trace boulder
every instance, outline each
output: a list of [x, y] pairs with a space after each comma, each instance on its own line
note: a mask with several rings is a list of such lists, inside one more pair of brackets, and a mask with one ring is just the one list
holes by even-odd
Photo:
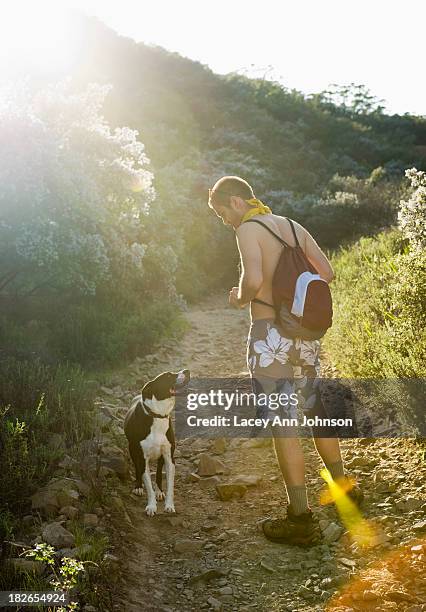
[[220, 478], [217, 476], [212, 476], [210, 477], [200, 478], [198, 482], [200, 488], [203, 489], [207, 489], [212, 487], [219, 483], [220, 483]]
[[197, 471], [200, 476], [213, 476], [217, 474], [224, 474], [227, 470], [226, 466], [218, 459], [206, 453], [202, 453], [199, 457], [198, 467]]
[[48, 515], [56, 513], [60, 505], [57, 498], [56, 491], [51, 490], [47, 489], [40, 489], [31, 497], [32, 509], [34, 510], [38, 510]]
[[57, 498], [60, 506], [71, 506], [76, 503], [79, 499], [79, 493], [75, 490], [70, 488], [68, 489], [57, 490]]
[[66, 548], [73, 547], [75, 543], [75, 539], [73, 534], [66, 529], [58, 522], [54, 522], [45, 526], [42, 532], [42, 536], [44, 541], [53, 546], [57, 548]]
[[65, 517], [72, 520], [73, 519], [77, 516], [79, 512], [77, 508], [71, 505], [68, 505], [61, 508], [59, 512], [61, 515], [65, 515]]
[[102, 457], [101, 464], [108, 468], [118, 475], [119, 477], [124, 478], [128, 476], [128, 466], [126, 461], [122, 455], [115, 455], [103, 458]]

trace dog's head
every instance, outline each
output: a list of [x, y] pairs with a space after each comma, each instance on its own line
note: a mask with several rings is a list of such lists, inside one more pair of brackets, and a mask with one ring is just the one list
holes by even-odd
[[158, 401], [168, 399], [175, 396], [178, 391], [188, 384], [190, 377], [190, 372], [187, 368], [178, 372], [164, 372], [151, 381], [145, 384], [142, 390], [142, 395], [144, 400], [154, 399]]

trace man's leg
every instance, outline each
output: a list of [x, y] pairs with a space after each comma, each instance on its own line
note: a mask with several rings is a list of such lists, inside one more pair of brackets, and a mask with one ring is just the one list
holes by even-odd
[[304, 455], [299, 438], [274, 437], [274, 446], [276, 455], [283, 477], [286, 487], [289, 503], [295, 515], [305, 513], [309, 506], [307, 496], [307, 490], [305, 482], [305, 466]]
[[343, 462], [341, 455], [339, 439], [337, 438], [322, 438], [314, 437], [314, 443], [317, 451], [334, 480], [344, 476], [345, 474]]
[[[260, 393], [267, 395], [279, 393], [283, 383], [286, 379], [290, 385], [294, 374], [289, 354], [293, 349], [294, 341], [283, 337], [273, 320], [259, 320], [252, 323], [247, 346], [247, 362], [253, 382], [253, 387], [258, 397]], [[303, 450], [297, 437], [291, 437], [282, 429], [273, 427], [274, 447], [277, 459], [285, 484], [290, 507], [295, 515], [303, 514], [308, 508], [307, 492], [305, 482], [305, 464]], [[257, 417], [269, 416], [266, 409], [265, 414], [258, 411]]]

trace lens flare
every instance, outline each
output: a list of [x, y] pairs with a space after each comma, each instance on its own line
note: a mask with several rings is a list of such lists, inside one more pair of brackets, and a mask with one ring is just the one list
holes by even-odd
[[375, 545], [379, 536], [373, 524], [362, 517], [361, 513], [354, 502], [350, 498], [347, 494], [355, 484], [355, 480], [350, 477], [338, 482], [333, 479], [329, 471], [324, 467], [319, 473], [328, 485], [328, 489], [321, 494], [320, 501], [322, 505], [329, 503], [334, 502], [343, 523], [354, 541], [361, 547], [369, 547]]

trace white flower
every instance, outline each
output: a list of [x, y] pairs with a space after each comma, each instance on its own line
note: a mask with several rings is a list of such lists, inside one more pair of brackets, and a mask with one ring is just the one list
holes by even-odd
[[265, 341], [259, 340], [254, 343], [254, 350], [260, 354], [259, 367], [267, 367], [276, 360], [283, 364], [287, 363], [288, 359], [288, 351], [292, 344], [292, 340], [281, 337], [276, 328], [271, 328], [269, 324], [267, 325], [268, 331], [267, 336]]
[[305, 365], [309, 365], [313, 366], [318, 357], [320, 348], [320, 344], [318, 340], [302, 340], [298, 337], [295, 342], [295, 348], [300, 351], [300, 356], [303, 361]]

